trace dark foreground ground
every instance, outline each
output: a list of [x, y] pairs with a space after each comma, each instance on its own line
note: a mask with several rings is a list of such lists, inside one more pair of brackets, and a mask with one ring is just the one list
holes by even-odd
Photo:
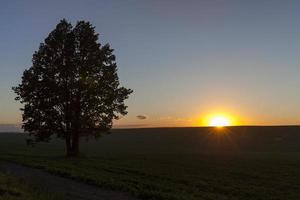
[[56, 198], [70, 200], [124, 200], [137, 200], [127, 194], [110, 190], [105, 190], [100, 188], [96, 186], [83, 183], [71, 179], [58, 176], [44, 171], [40, 169], [27, 167], [22, 165], [5, 161], [0, 162], [0, 170], [6, 174], [11, 175], [20, 179], [29, 180], [32, 185], [39, 185], [42, 190], [47, 194], [54, 193], [58, 193]]
[[170, 128], [114, 130], [112, 134], [104, 136], [97, 141], [81, 141], [82, 157], [77, 159], [65, 159], [64, 154], [64, 146], [62, 141], [55, 140], [48, 144], [39, 144], [34, 148], [25, 146], [25, 136], [21, 134], [4, 133], [0, 135], [0, 151], [2, 160], [8, 160], [30, 166], [37, 167], [56, 175], [66, 177], [109, 190], [121, 191], [141, 199], [171, 199], [175, 200], [184, 199], [190, 200], [207, 199], [290, 199], [300, 199], [300, 127], [294, 126], [290, 127], [232, 127], [220, 129], [210, 128]]

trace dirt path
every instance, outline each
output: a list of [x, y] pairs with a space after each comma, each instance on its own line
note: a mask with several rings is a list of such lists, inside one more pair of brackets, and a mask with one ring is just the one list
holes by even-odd
[[0, 161], [0, 170], [6, 172], [15, 176], [19, 178], [26, 179], [29, 183], [38, 185], [50, 192], [60, 193], [67, 200], [138, 200], [132, 197], [125, 193], [113, 191], [105, 190], [100, 188], [96, 186], [86, 184], [70, 179], [54, 175], [39, 169], [32, 168], [5, 161]]

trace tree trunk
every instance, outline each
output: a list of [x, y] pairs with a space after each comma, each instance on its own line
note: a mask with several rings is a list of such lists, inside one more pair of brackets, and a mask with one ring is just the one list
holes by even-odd
[[66, 139], [66, 149], [67, 157], [71, 157], [72, 156], [72, 152], [71, 139], [70, 135], [67, 134], [65, 141]]
[[[70, 135], [70, 140], [71, 138], [69, 153], [67, 150], [67, 156], [70, 157], [78, 157], [79, 155], [79, 146], [80, 128], [80, 115], [81, 111], [80, 100], [80, 94], [79, 92], [76, 96], [76, 98], [73, 109], [74, 109], [74, 118], [71, 124], [71, 129], [72, 131]], [[67, 148], [68, 150], [68, 145]]]
[[[73, 156], [75, 157], [79, 156], [79, 138], [80, 134], [79, 134], [81, 126], [80, 125], [81, 106], [80, 101], [81, 101], [80, 94], [80, 89], [79, 90], [76, 95], [75, 106], [75, 113], [74, 128], [72, 134], [72, 148]], [[80, 84], [78, 87], [79, 88], [80, 88]]]
[[79, 155], [79, 139], [76, 139], [74, 138], [71, 143], [71, 145], [68, 145], [68, 142], [66, 142], [67, 146], [66, 144], [66, 149], [67, 157], [78, 157]]
[[73, 132], [72, 137], [72, 148], [71, 146], [72, 150], [72, 155], [70, 156], [74, 157], [78, 157], [79, 155], [79, 134], [77, 130]]
[[66, 156], [69, 157], [78, 157], [79, 155], [79, 136], [78, 131], [74, 130], [73, 132], [72, 130], [72, 133], [67, 134], [65, 139], [66, 145]]

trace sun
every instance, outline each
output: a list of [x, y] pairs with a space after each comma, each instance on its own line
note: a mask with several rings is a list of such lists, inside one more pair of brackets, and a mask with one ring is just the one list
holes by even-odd
[[215, 116], [213, 116], [209, 121], [209, 126], [217, 127], [221, 127], [228, 126], [232, 125], [230, 118], [225, 116], [219, 115]]

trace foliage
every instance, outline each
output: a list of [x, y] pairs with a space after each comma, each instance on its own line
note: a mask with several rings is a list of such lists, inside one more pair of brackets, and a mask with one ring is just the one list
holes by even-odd
[[117, 71], [117, 67], [113, 51], [108, 44], [102, 46], [98, 41], [98, 34], [95, 33], [95, 29], [89, 22], [79, 21], [74, 28], [67, 20], [62, 20], [40, 46], [38, 51], [34, 53], [31, 67], [23, 72], [22, 83], [18, 86], [13, 88], [17, 95], [16, 99], [24, 104], [23, 113], [23, 129], [35, 137], [35, 142], [42, 141], [48, 141], [53, 134], [65, 139], [67, 147], [68, 153], [78, 155], [79, 139], [80, 136], [92, 136], [97, 137], [100, 133], [108, 131], [112, 126], [113, 120], [119, 118], [119, 115], [125, 115], [127, 106], [123, 102], [127, 99], [132, 90], [120, 86]]

